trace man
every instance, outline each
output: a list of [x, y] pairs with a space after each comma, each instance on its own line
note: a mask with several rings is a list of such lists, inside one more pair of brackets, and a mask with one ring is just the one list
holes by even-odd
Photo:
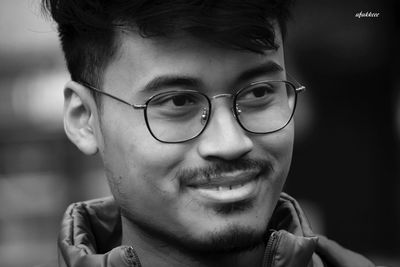
[[142, 0], [96, 1], [46, 0], [43, 4], [58, 24], [60, 39], [72, 80], [65, 87], [64, 125], [67, 136], [84, 153], [90, 155], [100, 152], [113, 197], [70, 205], [65, 215], [59, 239], [59, 266], [326, 266], [373, 266], [368, 260], [312, 233], [300, 208], [294, 199], [281, 192], [289, 169], [292, 153], [294, 129], [293, 119], [297, 96], [304, 88], [288, 77], [284, 63], [283, 39], [290, 6], [289, 1], [148, 1]]

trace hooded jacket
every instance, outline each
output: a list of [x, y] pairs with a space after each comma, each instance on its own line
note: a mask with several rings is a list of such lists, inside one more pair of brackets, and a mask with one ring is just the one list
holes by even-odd
[[[120, 212], [112, 197], [100, 199], [77, 203], [70, 205], [64, 215], [58, 241], [59, 251], [59, 266], [80, 267], [89, 267], [93, 266], [104, 267], [141, 267], [140, 259], [132, 246], [121, 246], [122, 230]], [[269, 223], [270, 235], [266, 237], [266, 247], [262, 267], [369, 267], [375, 265], [362, 256], [344, 248], [323, 236], [316, 236], [312, 231], [303, 212], [296, 201], [286, 194], [282, 193]]]

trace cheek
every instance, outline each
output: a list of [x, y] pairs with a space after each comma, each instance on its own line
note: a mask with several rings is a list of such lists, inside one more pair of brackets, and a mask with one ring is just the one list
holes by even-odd
[[143, 123], [130, 128], [126, 125], [115, 125], [104, 132], [105, 148], [103, 158], [110, 184], [113, 188], [113, 193], [116, 198], [128, 200], [148, 199], [150, 196], [154, 196], [150, 199], [162, 199], [172, 197], [172, 193], [178, 190], [178, 183], [174, 179], [175, 170], [185, 156], [186, 152], [184, 145], [176, 144], [166, 144], [159, 142], [152, 137]]
[[104, 141], [104, 159], [106, 166], [111, 169], [113, 173], [120, 173], [124, 176], [132, 176], [129, 174], [146, 175], [146, 171], [153, 172], [164, 172], [169, 169], [174, 162], [179, 161], [179, 157], [182, 153], [179, 147], [175, 147], [171, 145], [160, 143], [152, 137], [147, 128], [143, 115], [143, 111], [139, 110], [126, 110], [125, 106], [121, 107], [117, 106], [115, 111], [110, 109], [104, 111], [105, 115], [102, 129], [102, 133]]
[[292, 157], [294, 137], [294, 125], [292, 121], [291, 123], [281, 130], [275, 133], [269, 134], [270, 135], [261, 136], [259, 143], [263, 150], [267, 155], [273, 165], [274, 169], [278, 179], [285, 180], [289, 170]]
[[[175, 171], [184, 156], [185, 152], [180, 146], [171, 145], [159, 143], [150, 139], [144, 137], [141, 139], [131, 138], [132, 142], [126, 145], [115, 144], [110, 150], [116, 152], [109, 155], [114, 156], [109, 164], [113, 171], [107, 175], [111, 181], [112, 193], [123, 209], [133, 218], [148, 218], [145, 220], [155, 220], [155, 215], [166, 218], [170, 217], [176, 207], [179, 185], [178, 180], [174, 179]], [[137, 140], [141, 140], [141, 142], [134, 142]], [[156, 215], [153, 211], [157, 210]], [[163, 146], [167, 145], [167, 148]]]

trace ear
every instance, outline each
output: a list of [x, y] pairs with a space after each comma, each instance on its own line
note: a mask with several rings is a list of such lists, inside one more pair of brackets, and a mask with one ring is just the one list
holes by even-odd
[[78, 83], [71, 81], [66, 84], [64, 91], [64, 128], [67, 136], [82, 152], [88, 155], [94, 155], [98, 150], [98, 144], [95, 132], [95, 114], [97, 114], [97, 109], [96, 104], [89, 90]]

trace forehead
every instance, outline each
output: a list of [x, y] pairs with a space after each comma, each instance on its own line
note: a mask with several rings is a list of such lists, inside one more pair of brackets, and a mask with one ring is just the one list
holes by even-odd
[[277, 38], [276, 42], [280, 47], [276, 50], [269, 50], [262, 54], [241, 50], [234, 49], [216, 45], [207, 41], [184, 35], [171, 38], [143, 38], [138, 34], [130, 32], [124, 32], [119, 35], [120, 46], [116, 56], [106, 69], [104, 79], [104, 88], [113, 88], [115, 83], [121, 84], [132, 89], [138, 88], [138, 90], [155, 77], [165, 75], [181, 76], [192, 77], [215, 85], [220, 80], [233, 80], [234, 77], [247, 70], [271, 62], [276, 63], [283, 68], [284, 64], [283, 51], [281, 37], [279, 30], [276, 33]]

